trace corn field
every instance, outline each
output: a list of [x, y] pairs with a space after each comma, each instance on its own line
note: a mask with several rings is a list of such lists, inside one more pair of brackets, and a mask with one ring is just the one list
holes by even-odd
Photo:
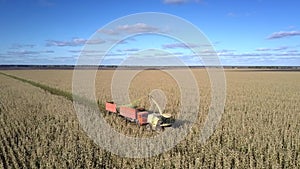
[[[225, 70], [226, 78], [226, 100], [225, 109], [221, 120], [214, 133], [205, 144], [200, 144], [199, 137], [205, 119], [209, 109], [211, 91], [209, 77], [204, 69], [192, 69], [199, 87], [200, 97], [199, 117], [196, 123], [191, 129], [187, 137], [172, 149], [157, 156], [143, 159], [139, 159], [120, 157], [101, 148], [90, 139], [82, 129], [78, 120], [71, 100], [48, 91], [11, 77], [5, 75], [12, 75], [46, 86], [68, 92], [72, 92], [72, 70], [14, 70], [0, 71], [6, 74], [0, 74], [0, 168], [300, 168], [300, 72], [249, 70], [244, 71], [234, 70]], [[129, 93], [131, 100], [138, 100], [138, 106], [149, 108], [149, 100], [143, 97], [154, 89], [161, 89], [165, 93], [167, 100], [165, 111], [176, 117], [180, 103], [180, 92], [174, 79], [164, 72], [157, 70], [147, 70], [138, 74], [130, 84]], [[116, 131], [129, 136], [142, 137], [150, 137], [157, 134], [148, 131], [144, 128], [131, 123], [127, 123], [120, 117], [103, 113], [106, 120]], [[95, 82], [97, 99], [101, 103], [111, 100], [111, 86], [114, 70], [99, 70]]]

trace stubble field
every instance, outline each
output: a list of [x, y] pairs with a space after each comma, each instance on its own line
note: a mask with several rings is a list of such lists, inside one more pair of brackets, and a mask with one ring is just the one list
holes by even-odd
[[[222, 118], [215, 132], [205, 144], [200, 144], [198, 140], [203, 122], [208, 112], [210, 101], [210, 85], [207, 73], [202, 69], [193, 69], [198, 85], [201, 98], [198, 122], [193, 127], [187, 137], [171, 150], [157, 156], [145, 159], [135, 159], [120, 157], [109, 152], [97, 146], [83, 131], [78, 121], [71, 101], [10, 77], [0, 74], [0, 158], [0, 168], [44, 168], [48, 167], [67, 168], [161, 168], [291, 168], [299, 168], [300, 154], [300, 72], [266, 71], [252, 71], [226, 70], [226, 104]], [[180, 105], [180, 93], [175, 81], [166, 73], [156, 70], [146, 70], [135, 77], [130, 85], [129, 92], [131, 100], [139, 100], [138, 105], [144, 107], [149, 107], [149, 101], [145, 96], [154, 89], [160, 88], [168, 98], [165, 112], [172, 113], [175, 117]], [[70, 92], [72, 91], [72, 70], [10, 70], [2, 72]], [[114, 70], [100, 70], [97, 74], [95, 85], [97, 99], [102, 103], [111, 99], [111, 82]], [[106, 120], [118, 131], [129, 136], [137, 136], [152, 135], [148, 131], [133, 124], [127, 123], [121, 118], [104, 114]]]

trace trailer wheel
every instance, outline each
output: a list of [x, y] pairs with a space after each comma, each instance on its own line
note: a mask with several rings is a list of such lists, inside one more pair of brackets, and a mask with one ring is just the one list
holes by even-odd
[[152, 128], [150, 124], [148, 124], [147, 123], [146, 128], [149, 132], [150, 130], [151, 132]]

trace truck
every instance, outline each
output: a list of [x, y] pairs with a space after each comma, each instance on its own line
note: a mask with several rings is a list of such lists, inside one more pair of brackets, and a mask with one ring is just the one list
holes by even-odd
[[118, 114], [120, 116], [124, 118], [128, 121], [136, 123], [139, 126], [146, 125], [146, 129], [149, 130], [157, 131], [158, 132], [162, 131], [165, 127], [170, 127], [172, 124], [171, 120], [171, 115], [169, 114], [164, 114], [158, 104], [151, 95], [149, 95], [150, 101], [151, 99], [158, 109], [159, 113], [142, 108], [138, 108], [126, 106], [120, 106], [118, 110], [118, 108], [117, 104], [113, 102], [106, 102], [105, 107], [106, 111], [110, 113]]
[[120, 109], [120, 116], [124, 117], [125, 119], [129, 121], [134, 122], [140, 126], [146, 124], [147, 124], [148, 113], [149, 112], [144, 110], [146, 109], [140, 108], [134, 108], [125, 106], [121, 106]]

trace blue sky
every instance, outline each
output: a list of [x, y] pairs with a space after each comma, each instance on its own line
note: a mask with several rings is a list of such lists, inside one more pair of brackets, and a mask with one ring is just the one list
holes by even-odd
[[[127, 15], [144, 12], [160, 12], [175, 15], [189, 21], [200, 29], [210, 41], [220, 59], [222, 65], [265, 65], [300, 66], [300, 13], [299, 9], [300, 1], [282, 0], [275, 1], [271, 0], [228, 0], [224, 1], [216, 0], [137, 0], [119, 1], [115, 0], [105, 1], [86, 1], [80, 0], [76, 1], [54, 0], [0, 0], [0, 19], [1, 23], [0, 36], [0, 64], [76, 64], [80, 52], [90, 37], [101, 28], [114, 20]], [[191, 54], [175, 40], [155, 35], [147, 35], [132, 38], [125, 43], [121, 43], [109, 52], [113, 56], [118, 59], [144, 51], [149, 48], [154, 48], [164, 50], [169, 49], [179, 58], [183, 60], [186, 64], [193, 65]], [[153, 25], [138, 22], [129, 24], [119, 25], [119, 29], [102, 31], [106, 36], [92, 43], [100, 45], [111, 42], [113, 38], [112, 31], [126, 31], [130, 33], [140, 29], [157, 28]], [[112, 59], [104, 64], [119, 64]], [[196, 46], [201, 44], [192, 44]]]

